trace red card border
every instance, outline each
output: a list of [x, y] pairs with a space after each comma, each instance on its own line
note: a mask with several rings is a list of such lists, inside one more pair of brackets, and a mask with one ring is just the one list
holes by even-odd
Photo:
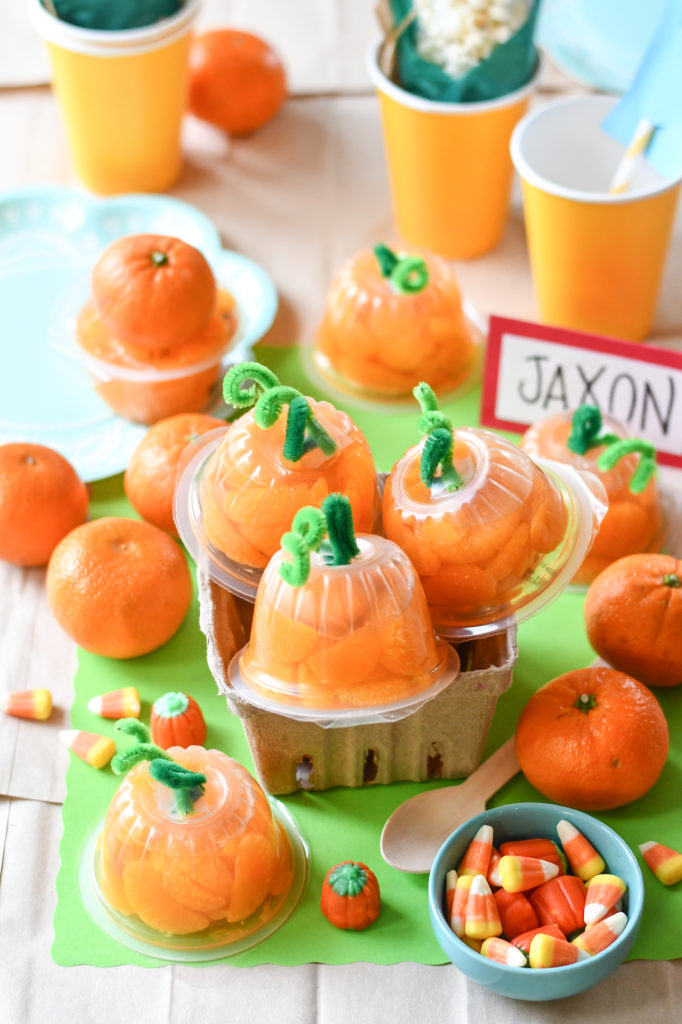
[[[482, 425], [517, 433], [524, 433], [529, 424], [499, 419], [495, 414], [495, 405], [502, 341], [504, 334], [513, 333], [523, 337], [561, 345], [571, 348], [620, 356], [632, 360], [666, 366], [682, 371], [682, 353], [666, 350], [647, 344], [629, 342], [606, 336], [588, 334], [563, 328], [493, 315], [490, 317], [484, 377], [482, 389], [480, 419]], [[659, 451], [657, 457], [660, 464], [682, 468], [682, 456]]]

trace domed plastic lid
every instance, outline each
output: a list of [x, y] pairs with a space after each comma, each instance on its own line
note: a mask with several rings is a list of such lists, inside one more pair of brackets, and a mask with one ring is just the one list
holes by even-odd
[[103, 827], [92, 836], [81, 863], [80, 882], [85, 905], [101, 928], [130, 948], [168, 960], [183, 961], [214, 959], [246, 949], [274, 932], [292, 912], [302, 894], [307, 872], [307, 851], [294, 822], [282, 806], [268, 799], [244, 766], [216, 750], [173, 748], [166, 753], [181, 767], [204, 778], [203, 793], [182, 800], [171, 782], [161, 783], [153, 774], [154, 763], [140, 762], [127, 773], [112, 800]]
[[591, 548], [573, 580], [574, 584], [587, 584], [610, 563], [620, 557], [638, 552], [660, 550], [664, 538], [666, 514], [664, 495], [660, 494], [654, 477], [656, 452], [652, 443], [634, 437], [622, 423], [601, 414], [597, 407], [583, 404], [573, 413], [567, 411], [533, 425], [520, 440], [520, 447], [534, 458], [543, 457], [569, 464], [579, 470], [593, 472], [604, 486], [609, 502], [609, 508]]
[[398, 546], [379, 536], [357, 535], [357, 553], [347, 565], [331, 565], [327, 551], [311, 552], [309, 577], [303, 585], [292, 586], [280, 575], [288, 556], [282, 550], [274, 556], [263, 575], [255, 605], [250, 643], [234, 657], [229, 670], [230, 683], [240, 697], [259, 707], [299, 720], [313, 721], [322, 726], [341, 726], [395, 720], [406, 716], [448, 686], [456, 676], [460, 665], [455, 651], [435, 636], [422, 587], [408, 558]]
[[373, 402], [397, 401], [411, 397], [412, 389], [420, 379], [426, 379], [438, 394], [450, 394], [464, 389], [476, 380], [480, 370], [484, 337], [473, 310], [464, 308], [456, 278], [447, 262], [431, 253], [397, 254], [379, 244], [374, 250], [363, 250], [345, 262], [333, 280], [326, 297], [324, 313], [309, 353], [310, 361], [326, 384], [331, 384], [343, 395], [355, 395]]
[[450, 438], [450, 458], [446, 454], [435, 474], [433, 457], [424, 483], [424, 458], [435, 455], [430, 436], [407, 452], [395, 465], [384, 488], [384, 523], [386, 535], [401, 545], [411, 558], [422, 580], [437, 633], [452, 640], [498, 632], [535, 614], [567, 585], [591, 544], [607, 506], [605, 492], [595, 477], [577, 472], [571, 467], [550, 461], [537, 464], [512, 443], [488, 431], [467, 427], [441, 433], [445, 452]]
[[380, 500], [376, 471], [367, 440], [350, 418], [327, 402], [318, 402], [271, 382], [275, 376], [258, 364], [241, 364], [226, 376], [226, 393], [233, 402], [243, 393], [233, 385], [262, 372], [268, 386], [256, 406], [222, 432], [209, 432], [187, 448], [175, 493], [174, 512], [180, 536], [198, 565], [217, 583], [240, 596], [253, 600], [263, 569], [279, 547], [281, 535], [290, 528], [296, 512], [305, 505], [319, 505], [329, 493], [339, 492], [348, 495], [358, 529], [372, 531], [380, 520]]

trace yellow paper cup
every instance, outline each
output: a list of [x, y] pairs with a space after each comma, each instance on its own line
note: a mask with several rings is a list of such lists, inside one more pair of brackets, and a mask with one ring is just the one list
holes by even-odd
[[78, 177], [89, 189], [102, 194], [161, 191], [173, 185], [183, 166], [180, 137], [182, 117], [186, 109], [190, 31], [199, 9], [199, 0], [187, 0], [177, 15], [143, 28], [112, 32], [79, 28], [53, 17], [38, 0], [29, 0], [32, 20], [46, 44], [51, 66], [52, 82], [64, 124], [70, 155]]
[[509, 154], [511, 132], [526, 110], [538, 74], [521, 89], [492, 101], [461, 103], [431, 101], [408, 92], [393, 83], [380, 69], [381, 46], [370, 49], [367, 58], [367, 69], [378, 94], [394, 215], [399, 233], [407, 244], [429, 250], [449, 259], [468, 259], [478, 257], [495, 248], [501, 240], [506, 225], [513, 168]]
[[646, 160], [641, 161], [627, 193], [610, 195], [608, 188], [625, 150], [599, 127], [617, 100], [613, 97], [590, 95], [556, 101], [524, 116], [514, 131], [511, 143], [512, 159], [522, 181], [525, 221], [532, 277], [540, 318], [545, 323], [636, 341], [644, 339], [651, 329], [678, 198], [681, 181], [662, 178]]

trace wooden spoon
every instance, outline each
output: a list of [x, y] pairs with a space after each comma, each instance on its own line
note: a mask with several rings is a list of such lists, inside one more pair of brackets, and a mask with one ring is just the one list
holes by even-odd
[[436, 853], [444, 841], [454, 830], [471, 817], [485, 810], [486, 801], [520, 770], [512, 737], [474, 771], [459, 785], [427, 791], [416, 795], [403, 802], [386, 821], [381, 836], [381, 854], [388, 864], [407, 873], [424, 873], [429, 871]]

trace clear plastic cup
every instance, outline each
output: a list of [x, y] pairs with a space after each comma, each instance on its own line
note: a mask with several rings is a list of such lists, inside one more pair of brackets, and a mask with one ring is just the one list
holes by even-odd
[[318, 507], [329, 493], [342, 493], [349, 498], [356, 528], [369, 533], [381, 522], [380, 494], [372, 454], [363, 434], [346, 414], [327, 402], [307, 399], [315, 418], [336, 444], [335, 452], [326, 456], [318, 446], [306, 452], [298, 462], [291, 462], [283, 456], [286, 422], [284, 412], [271, 428], [260, 428], [251, 409], [224, 431], [214, 431], [200, 437], [187, 448], [176, 486], [174, 513], [179, 534], [195, 561], [214, 581], [239, 596], [254, 601], [263, 569], [279, 548], [282, 535], [289, 530], [297, 510], [309, 504]]
[[[660, 550], [665, 534], [664, 516], [655, 478], [651, 478], [642, 493], [633, 493], [628, 486], [638, 464], [638, 455], [634, 453], [623, 456], [612, 469], [605, 471], [599, 469], [597, 463], [604, 450], [603, 445], [589, 449], [583, 456], [568, 449], [567, 443], [572, 427], [572, 412], [564, 412], [531, 426], [521, 439], [520, 446], [532, 459], [545, 458], [568, 464], [581, 471], [588, 471], [598, 477], [605, 489], [608, 499], [608, 509], [590, 549], [572, 580], [576, 585], [588, 585], [610, 562], [630, 554]], [[622, 438], [633, 436], [624, 425], [605, 414], [602, 418], [603, 430]]]
[[234, 297], [224, 289], [218, 289], [216, 309], [207, 326], [197, 335], [182, 345], [151, 358], [120, 342], [102, 323], [91, 301], [85, 302], [75, 318], [71, 335], [61, 346], [62, 350], [76, 359], [88, 371], [95, 390], [108, 406], [124, 418], [148, 425], [178, 413], [204, 411], [215, 397], [216, 385], [222, 375], [224, 358], [238, 343], [238, 320]]
[[463, 482], [459, 490], [447, 491], [439, 475], [429, 488], [420, 479], [420, 460], [425, 441], [409, 449], [393, 468], [384, 487], [383, 519], [386, 536], [400, 545], [409, 555], [422, 581], [436, 630], [441, 637], [456, 640], [498, 632], [535, 614], [568, 584], [587, 552], [606, 509], [607, 498], [596, 478], [550, 460], [537, 465], [515, 445], [490, 431], [467, 427], [454, 430], [453, 463]]
[[85, 903], [99, 924], [127, 946], [169, 960], [205, 960], [240, 951], [270, 935], [292, 912], [302, 892], [306, 874], [307, 851], [291, 819], [273, 800], [272, 805], [246, 768], [220, 751], [194, 746], [169, 750], [176, 763], [208, 777], [204, 792], [187, 815], [176, 810], [174, 791], [152, 778], [147, 761], [138, 764], [127, 773], [111, 801], [103, 827], [86, 852], [82, 863], [81, 884]]
[[357, 534], [359, 553], [348, 565], [330, 565], [323, 550], [311, 554], [309, 579], [300, 587], [289, 586], [278, 573], [282, 562], [289, 557], [281, 550], [273, 556], [263, 575], [256, 600], [250, 642], [234, 657], [229, 668], [230, 683], [238, 694], [256, 706], [298, 719], [314, 721], [323, 726], [361, 724], [403, 718], [448, 686], [459, 672], [457, 652], [434, 634], [423, 589], [407, 556], [397, 545], [377, 535]]
[[477, 379], [482, 360], [483, 336], [466, 313], [455, 276], [446, 261], [432, 254], [421, 252], [409, 253], [424, 260], [429, 280], [421, 290], [402, 292], [383, 271], [373, 250], [363, 250], [345, 262], [336, 275], [327, 293], [323, 316], [313, 342], [311, 360], [322, 378], [343, 391], [377, 401], [411, 399], [413, 387], [424, 379], [439, 396], [462, 390]]

